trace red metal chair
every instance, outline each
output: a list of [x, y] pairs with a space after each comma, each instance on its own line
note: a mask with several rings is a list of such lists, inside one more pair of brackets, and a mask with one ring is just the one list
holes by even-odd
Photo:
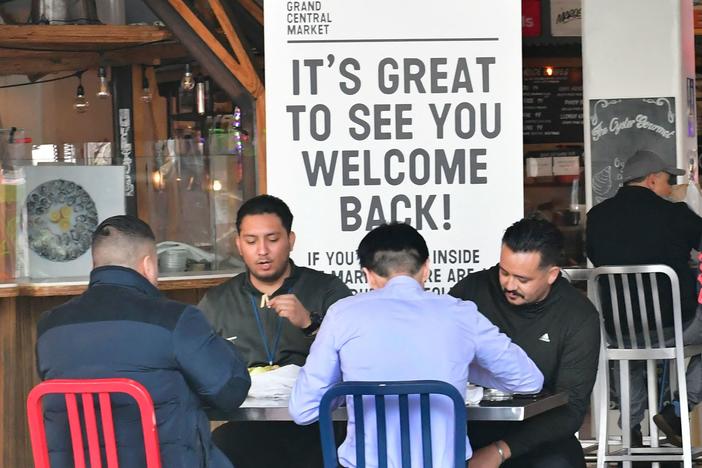
[[[94, 395], [98, 395], [107, 468], [118, 468], [119, 465], [110, 397], [111, 393], [126, 393], [135, 400], [139, 408], [144, 439], [147, 468], [161, 468], [161, 463], [155, 413], [152, 399], [146, 388], [136, 381], [124, 378], [108, 379], [66, 380], [48, 380], [39, 384], [30, 391], [27, 402], [28, 420], [35, 468], [50, 468], [50, 463], [45, 430], [42, 399], [46, 394], [64, 394], [72, 444], [75, 468], [86, 468], [82, 430], [87, 435], [90, 468], [102, 468], [100, 445], [94, 403]], [[77, 394], [81, 394], [85, 425], [83, 429], [76, 399]]]

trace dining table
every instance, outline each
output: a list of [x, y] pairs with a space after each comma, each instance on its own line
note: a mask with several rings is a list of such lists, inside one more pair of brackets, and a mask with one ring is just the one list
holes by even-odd
[[[476, 404], [466, 404], [466, 421], [522, 421], [543, 413], [552, 409], [565, 405], [569, 400], [566, 392], [551, 394], [523, 395], [515, 395], [508, 399], [497, 401], [483, 400]], [[288, 411], [288, 400], [284, 398], [271, 399], [265, 398], [248, 398], [227, 420], [232, 421], [293, 421]], [[333, 414], [333, 419], [339, 421], [345, 421], [347, 417], [346, 408], [342, 406], [336, 409]], [[212, 419], [222, 419], [215, 415], [211, 415]]]

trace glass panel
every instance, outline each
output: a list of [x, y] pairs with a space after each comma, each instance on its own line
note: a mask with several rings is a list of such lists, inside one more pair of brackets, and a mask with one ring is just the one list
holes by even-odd
[[[156, 142], [152, 156], [142, 156], [135, 159], [137, 170], [143, 177], [137, 185], [137, 196], [140, 214], [151, 226], [158, 242], [159, 264], [162, 276], [190, 276], [202, 272], [242, 270], [243, 264], [235, 246], [236, 214], [243, 201], [250, 196], [255, 185], [255, 160], [253, 146], [248, 143], [248, 134], [235, 124], [232, 113], [232, 124], [226, 122], [211, 129], [206, 140], [196, 135]], [[64, 237], [73, 235], [79, 214], [74, 208], [68, 216], [61, 215], [70, 211], [58, 202], [58, 183], [63, 180], [77, 184], [96, 200], [99, 222], [109, 216], [124, 212], [123, 183], [116, 184], [118, 201], [112, 196], [109, 207], [99, 208], [99, 200], [104, 198], [108, 178], [113, 181], [114, 173], [98, 175], [98, 166], [113, 166], [112, 147], [110, 142], [54, 145], [34, 145], [17, 142], [17, 132], [13, 143], [9, 143], [8, 131], [0, 131], [0, 281], [10, 281], [20, 277], [38, 278], [88, 276], [91, 263], [88, 250], [81, 251], [76, 258], [58, 259], [45, 255], [42, 245], [37, 247], [37, 233], [56, 248], [73, 241], [60, 242]], [[51, 206], [38, 215], [27, 216], [27, 200], [32, 191], [47, 183], [52, 184], [45, 195]], [[42, 222], [41, 229], [26, 225], [35, 218]], [[217, 154], [210, 156], [202, 155], [208, 149]], [[82, 240], [81, 233], [74, 233]]]
[[[159, 244], [159, 267], [162, 274], [177, 274], [186, 271], [211, 271], [241, 269], [243, 265], [235, 246], [236, 228], [235, 224], [236, 214], [244, 199], [244, 152], [239, 149], [226, 154], [203, 156], [199, 145], [192, 139], [182, 139], [156, 143], [155, 157], [149, 159], [147, 165], [147, 195], [148, 217]], [[217, 148], [221, 151], [237, 147], [237, 139], [232, 135], [214, 133], [210, 136], [208, 145], [213, 149]]]

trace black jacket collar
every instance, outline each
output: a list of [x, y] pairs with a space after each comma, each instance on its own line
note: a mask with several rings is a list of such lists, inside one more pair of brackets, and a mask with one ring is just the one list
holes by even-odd
[[[291, 267], [290, 275], [286, 278], [279, 289], [269, 296], [272, 297], [282, 294], [288, 294], [292, 292], [293, 287], [298, 280], [301, 273], [300, 268], [296, 266], [292, 259], [288, 259]], [[254, 287], [250, 280], [250, 273], [247, 269], [245, 276], [245, 280], [243, 285], [245, 290], [250, 293], [253, 293], [259, 296], [263, 294]]]
[[91, 271], [89, 288], [96, 286], [108, 285], [125, 287], [135, 289], [146, 295], [154, 297], [161, 297], [161, 292], [144, 277], [134, 270], [126, 267], [109, 265], [96, 268]]

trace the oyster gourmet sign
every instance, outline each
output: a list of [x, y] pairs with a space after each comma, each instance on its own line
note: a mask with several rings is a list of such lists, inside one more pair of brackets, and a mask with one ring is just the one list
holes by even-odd
[[473, 270], [485, 268], [497, 262], [502, 231], [522, 215], [521, 14], [518, 2], [507, 0], [438, 0], [430, 6], [417, 0], [349, 1], [340, 0], [294, 1], [269, 0], [265, 2], [268, 192], [286, 199], [294, 213], [297, 242], [293, 254], [296, 262], [336, 274], [356, 291], [367, 289], [353, 251], [369, 229], [393, 220], [411, 223], [426, 237], [431, 253], [432, 272], [428, 287], [441, 292]]

